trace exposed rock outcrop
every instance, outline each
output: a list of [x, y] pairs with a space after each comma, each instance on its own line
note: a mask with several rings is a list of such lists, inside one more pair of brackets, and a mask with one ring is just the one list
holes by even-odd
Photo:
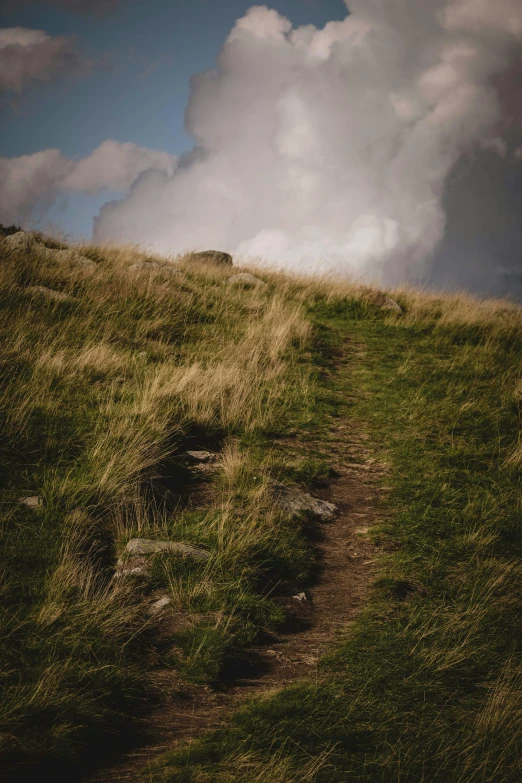
[[295, 487], [291, 487], [276, 481], [271, 481], [269, 485], [276, 503], [280, 508], [294, 515], [307, 514], [323, 522], [329, 522], [334, 518], [337, 512], [337, 507], [333, 504], [323, 500], [314, 497], [308, 493]]
[[382, 309], [385, 310], [396, 312], [399, 314], [403, 313], [401, 306], [394, 300], [390, 298], [386, 298], [382, 306]]
[[6, 237], [2, 241], [2, 245], [12, 251], [27, 254], [31, 252], [39, 252], [40, 256], [50, 260], [68, 264], [86, 269], [95, 269], [96, 263], [73, 248], [59, 249], [49, 248], [37, 240], [33, 235], [23, 231], [21, 231]]
[[49, 299], [56, 301], [71, 301], [72, 297], [66, 293], [38, 285], [39, 286], [29, 286], [24, 290], [32, 294], [41, 295]]
[[179, 554], [191, 557], [205, 561], [209, 559], [209, 553], [202, 549], [179, 542], [136, 538], [130, 540], [126, 546], [126, 552], [135, 556], [149, 556], [166, 552]]
[[2, 244], [10, 250], [23, 253], [28, 253], [40, 245], [33, 236], [23, 231], [19, 231], [6, 237], [2, 240]]
[[221, 266], [232, 266], [233, 262], [232, 256], [228, 253], [214, 250], [207, 250], [194, 253], [190, 255], [191, 260], [201, 261], [203, 262], [210, 263]]
[[210, 556], [208, 552], [200, 548], [185, 544], [180, 542], [139, 538], [134, 538], [127, 543], [123, 557], [119, 559], [116, 565], [116, 575], [120, 576], [147, 579], [149, 578], [153, 559], [157, 554], [172, 553], [202, 561], [207, 561]]
[[245, 287], [266, 287], [267, 284], [264, 281], [250, 273], [244, 272], [246, 273], [239, 273], [232, 276], [226, 281], [227, 285], [239, 285]]

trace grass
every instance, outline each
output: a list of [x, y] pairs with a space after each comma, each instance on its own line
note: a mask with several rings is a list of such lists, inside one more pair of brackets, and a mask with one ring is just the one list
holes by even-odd
[[[372, 532], [380, 559], [368, 606], [322, 664], [318, 678], [263, 697], [230, 716], [228, 726], [160, 759], [153, 774], [164, 783], [407, 781], [519, 781], [522, 771], [518, 751], [522, 737], [520, 627], [522, 584], [520, 515], [522, 316], [513, 304], [403, 289], [391, 293], [405, 309], [402, 315], [383, 310], [387, 293], [334, 280], [303, 279], [258, 271], [268, 286], [254, 289], [224, 285], [228, 270], [176, 258], [181, 275], [154, 268], [130, 271], [133, 263], [156, 260], [129, 248], [82, 248], [96, 268], [77, 268], [46, 254], [4, 254], [0, 271], [0, 328], [5, 348], [0, 361], [1, 472], [0, 751], [7, 776], [32, 775], [53, 760], [78, 764], [81, 756], [113, 738], [147, 702], [150, 679], [157, 667], [170, 667], [186, 682], [215, 683], [226, 665], [243, 658], [259, 635], [285, 620], [277, 596], [305, 588], [315, 555], [306, 537], [306, 520], [291, 519], [275, 506], [267, 486], [270, 476], [313, 488], [329, 480], [329, 432], [339, 417], [366, 427], [375, 457], [390, 465], [383, 524]], [[208, 562], [164, 554], [154, 560], [150, 587], [112, 576], [128, 539], [138, 536], [179, 541], [208, 550]], [[198, 446], [218, 452], [216, 471], [202, 476], [187, 466], [182, 452]], [[146, 609], [152, 595], [170, 596], [170, 624], [159, 634]], [[162, 502], [159, 485], [175, 493], [174, 507]], [[43, 502], [35, 509], [18, 500], [36, 494]], [[62, 292], [68, 296], [54, 299], [35, 286]]]
[[[333, 294], [317, 299], [308, 307], [320, 347], [359, 346], [326, 380], [326, 391], [342, 390], [357, 401], [351, 415], [368, 424], [376, 454], [391, 465], [384, 523], [371, 534], [382, 553], [369, 605], [324, 662], [321, 677], [258, 700], [231, 717], [228, 726], [175, 753], [166, 755], [157, 766], [155, 780], [173, 782], [277, 780], [272, 764], [284, 765], [283, 779], [338, 783], [346, 781], [455, 781], [520, 781], [522, 768], [519, 752], [522, 728], [520, 615], [522, 610], [520, 428], [521, 319], [519, 311], [505, 302], [476, 302], [463, 296], [434, 296], [406, 290], [395, 292], [406, 310], [402, 317], [383, 317], [370, 297], [351, 296], [345, 302]], [[255, 760], [247, 770], [242, 766], [244, 757]]]
[[[97, 263], [94, 269], [74, 268], [36, 249], [29, 255], [3, 250], [0, 278], [0, 327], [4, 347], [0, 371], [1, 458], [1, 607], [0, 672], [1, 682], [0, 753], [10, 775], [53, 760], [74, 760], [145, 703], [150, 672], [159, 664], [175, 666], [182, 678], [198, 682], [216, 680], [225, 664], [283, 616], [272, 597], [277, 585], [302, 584], [310, 567], [299, 525], [275, 507], [267, 491], [267, 476], [278, 468], [276, 462], [260, 444], [309, 420], [311, 394], [306, 346], [310, 328], [297, 303], [274, 278], [263, 291], [224, 286], [227, 271], [177, 260], [184, 273], [177, 277], [164, 270], [129, 271], [129, 266], [145, 257], [131, 249], [85, 248], [81, 251]], [[172, 597], [173, 630], [158, 641], [146, 610], [147, 592], [128, 580], [113, 578], [114, 565], [127, 540], [135, 536], [178, 540], [206, 548], [212, 557], [204, 564], [171, 555], [154, 560], [152, 587]], [[200, 483], [181, 458], [186, 447], [210, 447], [220, 453], [216, 474]], [[179, 497], [175, 509], [167, 509], [151, 489], [159, 479]], [[191, 486], [197, 487], [201, 502], [182, 503]], [[19, 501], [26, 496], [39, 496], [42, 505], [31, 509]], [[60, 301], [46, 295], [46, 289], [65, 293]]]

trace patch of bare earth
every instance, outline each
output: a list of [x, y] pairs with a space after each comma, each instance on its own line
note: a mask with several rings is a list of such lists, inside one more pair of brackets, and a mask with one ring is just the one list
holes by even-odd
[[[291, 683], [316, 677], [318, 661], [338, 634], [349, 627], [364, 600], [370, 579], [375, 551], [368, 537], [368, 530], [378, 520], [381, 477], [387, 468], [371, 458], [367, 436], [354, 430], [354, 422], [336, 427], [328, 445], [330, 461], [337, 475], [328, 487], [312, 493], [337, 505], [339, 513], [332, 522], [322, 524], [315, 529], [314, 544], [318, 552], [319, 567], [315, 585], [298, 597], [280, 599], [288, 613], [288, 621], [285, 627], [251, 651], [251, 666], [230, 673], [227, 681], [218, 688], [182, 684], [171, 669], [155, 673], [155, 684], [162, 697], [161, 705], [141, 720], [138, 730], [141, 739], [138, 747], [92, 775], [83, 779], [84, 783], [134, 782], [147, 780], [149, 767], [159, 754], [219, 726], [229, 713], [246, 699], [277, 690]], [[284, 447], [292, 449], [287, 441]]]

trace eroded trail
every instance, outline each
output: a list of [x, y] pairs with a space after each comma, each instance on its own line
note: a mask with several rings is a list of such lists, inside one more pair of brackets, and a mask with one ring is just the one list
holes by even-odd
[[[81, 779], [86, 783], [135, 782], [149, 779], [149, 769], [157, 756], [181, 743], [198, 737], [207, 730], [217, 727], [231, 711], [245, 700], [267, 692], [272, 692], [298, 680], [315, 678], [319, 658], [335, 639], [336, 634], [350, 625], [363, 601], [371, 575], [374, 551], [367, 535], [379, 512], [380, 483], [385, 467], [374, 460], [365, 433], [356, 430], [352, 421], [339, 424], [332, 433], [327, 455], [336, 475], [327, 488], [313, 492], [317, 497], [336, 503], [339, 512], [334, 521], [318, 526], [314, 543], [318, 552], [320, 565], [314, 586], [298, 597], [281, 599], [289, 618], [285, 627], [251, 651], [251, 666], [240, 671], [231, 672], [228, 681], [219, 688], [181, 685], [173, 670], [164, 670], [156, 673], [157, 690], [162, 694], [162, 704], [139, 722], [138, 731], [141, 738], [138, 747], [93, 774]], [[285, 448], [292, 451], [292, 443], [285, 442]]]

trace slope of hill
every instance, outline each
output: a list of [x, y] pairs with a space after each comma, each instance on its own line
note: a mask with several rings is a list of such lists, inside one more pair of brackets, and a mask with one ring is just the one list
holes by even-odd
[[182, 688], [215, 686], [258, 643], [283, 625], [290, 597], [302, 594], [315, 579], [321, 544], [311, 507], [300, 511], [288, 503], [280, 482], [322, 495], [336, 464], [332, 436], [339, 424], [365, 433], [365, 464], [388, 465], [380, 480], [389, 487], [378, 524], [371, 529], [375, 582], [365, 609], [342, 634], [319, 669], [294, 686], [264, 696], [230, 717], [227, 726], [156, 762], [157, 780], [202, 781], [518, 780], [521, 772], [517, 749], [522, 727], [519, 615], [521, 610], [520, 519], [520, 384], [522, 316], [514, 304], [396, 291], [402, 312], [379, 291], [336, 281], [301, 279], [265, 272], [230, 283], [231, 269], [186, 256], [172, 265], [129, 249], [67, 248], [14, 240], [1, 243], [0, 293], [2, 306], [2, 601], [0, 746], [6, 775], [30, 777], [50, 762], [70, 763], [68, 781], [92, 747], [98, 754], [150, 704], [155, 672], [171, 670]]

